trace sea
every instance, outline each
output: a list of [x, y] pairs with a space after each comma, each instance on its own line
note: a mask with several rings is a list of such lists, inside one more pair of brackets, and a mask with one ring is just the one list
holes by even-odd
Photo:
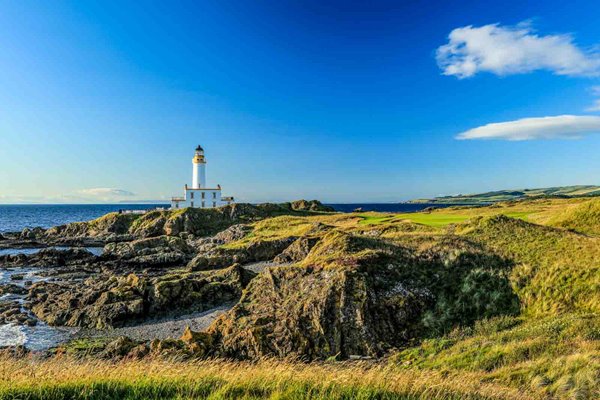
[[[0, 205], [0, 232], [16, 232], [28, 228], [38, 227], [47, 228], [72, 222], [92, 220], [108, 213], [123, 210], [143, 210], [170, 206], [166, 204], [75, 204], [43, 205]], [[350, 212], [356, 210], [402, 213], [407, 212], [416, 212], [432, 206], [437, 207], [444, 207], [444, 205], [434, 204], [388, 203], [359, 203], [347, 204], [326, 204], [341, 212]]]

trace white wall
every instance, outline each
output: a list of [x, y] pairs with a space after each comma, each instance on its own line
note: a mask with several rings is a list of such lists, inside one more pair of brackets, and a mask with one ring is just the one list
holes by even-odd
[[206, 187], [206, 163], [193, 163], [193, 173], [192, 188], [195, 189], [202, 188]]
[[[184, 198], [185, 200], [181, 202], [176, 202], [172, 201], [171, 208], [185, 208], [189, 207], [200, 208], [208, 208], [219, 207], [228, 204], [228, 203], [221, 200], [222, 197], [221, 190], [216, 189], [212, 190], [200, 189], [192, 189], [188, 188], [185, 192]], [[202, 198], [202, 193], [204, 193], [204, 198]]]

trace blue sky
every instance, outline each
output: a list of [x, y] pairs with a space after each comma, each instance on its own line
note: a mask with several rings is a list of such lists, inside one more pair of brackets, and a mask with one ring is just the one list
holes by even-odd
[[0, 1], [0, 202], [98, 202], [168, 198], [181, 193], [183, 184], [191, 182], [191, 158], [198, 143], [207, 150], [207, 182], [224, 186], [224, 193], [249, 202], [318, 198], [327, 202], [397, 201], [420, 197], [501, 189], [596, 183], [600, 170], [600, 101], [600, 27], [597, 23], [600, 5], [586, 1], [492, 2], [370, 1], [235, 1], [177, 2], [66, 2]]

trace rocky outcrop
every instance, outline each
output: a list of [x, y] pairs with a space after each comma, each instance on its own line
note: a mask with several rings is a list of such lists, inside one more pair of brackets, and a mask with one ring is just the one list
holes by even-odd
[[24, 230], [20, 235], [20, 239], [35, 240], [50, 244], [65, 244], [96, 245], [100, 243], [119, 242], [165, 235], [170, 236], [183, 236], [204, 237], [214, 235], [234, 225], [254, 222], [267, 218], [284, 215], [313, 215], [318, 213], [335, 211], [330, 207], [326, 206], [315, 200], [310, 201], [300, 200], [289, 203], [276, 204], [268, 203], [256, 205], [240, 203], [233, 204], [217, 208], [205, 209], [190, 208], [178, 210], [156, 210], [141, 215], [137, 214], [111, 213], [92, 221], [71, 223], [44, 230], [40, 228]]
[[27, 294], [28, 290], [23, 287], [18, 285], [12, 284], [0, 284], [0, 296], [7, 294], [9, 294], [22, 295]]
[[299, 262], [305, 259], [316, 244], [320, 239], [317, 237], [303, 237], [296, 240], [291, 244], [281, 253], [274, 258], [274, 263], [284, 264], [288, 263]]
[[[448, 332], [454, 325], [500, 314], [518, 312], [518, 303], [506, 276], [509, 264], [497, 256], [486, 254], [476, 246], [459, 240], [442, 241], [438, 248], [418, 251], [380, 240], [333, 230], [319, 239], [299, 264], [266, 269], [251, 282], [238, 304], [214, 323], [207, 331], [214, 336], [216, 354], [228, 357], [247, 358], [296, 356], [305, 359], [322, 359], [334, 356], [345, 358], [356, 356], [378, 357], [393, 348], [406, 345], [410, 340], [426, 334]], [[299, 242], [294, 246], [301, 249], [307, 247], [311, 243]], [[305, 256], [303, 250], [298, 252], [298, 258]]]
[[252, 241], [244, 247], [235, 248], [217, 247], [212, 250], [199, 254], [190, 261], [187, 266], [190, 271], [198, 271], [222, 268], [236, 263], [243, 264], [264, 261], [271, 261], [292, 244], [296, 240], [295, 236], [286, 238], [271, 240], [260, 240]]
[[76, 282], [40, 282], [33, 285], [29, 292], [28, 299], [32, 312], [39, 318], [51, 325], [75, 326], [102, 329], [121, 326], [128, 322], [133, 322], [164, 314], [178, 314], [193, 311], [200, 311], [237, 300], [240, 296], [243, 289], [254, 275], [238, 266], [233, 266], [227, 269], [211, 272], [187, 273], [167, 275], [151, 278], [131, 274], [125, 277], [103, 276], [88, 279], [82, 283]]
[[324, 205], [317, 200], [309, 200], [311, 201], [303, 200], [297, 200], [289, 203], [292, 210], [301, 211], [324, 212], [335, 212], [335, 209], [332, 207]]
[[97, 259], [91, 252], [83, 248], [59, 249], [49, 248], [45, 248], [33, 254], [13, 254], [0, 256], [0, 267], [19, 267], [23, 266], [34, 267], [59, 267], [67, 265], [84, 265]]
[[377, 277], [369, 276], [364, 269], [336, 269], [292, 266], [266, 270], [250, 285], [247, 293], [233, 310], [217, 321], [209, 330], [220, 344], [217, 353], [223, 356], [241, 358], [257, 358], [265, 356], [295, 356], [311, 359], [321, 359], [336, 355], [345, 358], [351, 355], [378, 356], [393, 347], [406, 343], [415, 333], [413, 327], [428, 303], [432, 300], [429, 292], [405, 288], [399, 281], [386, 288], [376, 288]]
[[106, 245], [104, 249], [103, 258], [117, 260], [121, 263], [129, 266], [150, 267], [163, 267], [173, 265], [180, 265], [184, 264], [190, 260], [194, 251], [183, 239], [177, 237], [162, 236], [158, 237], [142, 239], [129, 242], [115, 243], [110, 243]]
[[16, 324], [32, 326], [36, 325], [37, 321], [33, 318], [22, 308], [21, 304], [17, 301], [0, 301], [0, 325], [11, 323]]

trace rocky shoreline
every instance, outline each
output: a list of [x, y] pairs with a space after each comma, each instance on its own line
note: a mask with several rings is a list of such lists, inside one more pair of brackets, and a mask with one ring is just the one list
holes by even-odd
[[[113, 213], [92, 221], [4, 235], [3, 247], [22, 248], [26, 242], [44, 247], [32, 254], [0, 254], [0, 270], [22, 280], [18, 284], [6, 281], [1, 289], [11, 295], [0, 302], [0, 321], [14, 324], [74, 328], [76, 345], [60, 344], [53, 352], [74, 351], [112, 357], [144, 357], [149, 354], [183, 357], [222, 357], [240, 359], [258, 359], [264, 357], [295, 357], [308, 360], [333, 358], [380, 357], [419, 338], [498, 313], [518, 313], [518, 301], [506, 277], [512, 263], [472, 241], [469, 237], [435, 232], [424, 226], [403, 222], [382, 228], [361, 224], [357, 214], [337, 214], [316, 201], [255, 205], [236, 204], [219, 208], [154, 211], [139, 215]], [[85, 246], [102, 243], [104, 247], [100, 255], [88, 251]], [[513, 222], [501, 218], [490, 221], [490, 227]], [[34, 280], [18, 274], [27, 268], [33, 272]], [[491, 288], [474, 296], [463, 291]], [[387, 237], [406, 239], [405, 244]]]
[[[240, 298], [245, 287], [265, 267], [278, 265], [272, 260], [291, 243], [292, 239], [270, 243], [258, 243], [240, 251], [223, 250], [223, 246], [242, 238], [251, 231], [249, 223], [276, 215], [309, 215], [333, 211], [319, 203], [302, 201], [280, 205], [265, 204], [257, 206], [238, 204], [215, 210], [187, 210], [183, 212], [150, 212], [143, 215], [109, 214], [94, 221], [73, 223], [48, 229], [26, 228], [21, 232], [3, 233], [0, 239], [0, 268], [3, 278], [0, 288], [0, 325], [10, 324], [34, 327], [40, 321], [51, 326], [78, 328], [74, 338], [128, 336], [140, 341], [180, 337], [187, 326], [197, 330], [204, 330], [219, 316], [229, 310]], [[102, 253], [87, 250], [101, 246]]]

